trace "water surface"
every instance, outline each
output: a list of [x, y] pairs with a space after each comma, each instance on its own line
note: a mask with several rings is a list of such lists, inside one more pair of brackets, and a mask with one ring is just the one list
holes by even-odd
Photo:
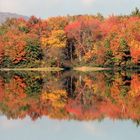
[[102, 140], [108, 139], [109, 140], [122, 140], [126, 139], [130, 140], [135, 138], [140, 139], [140, 129], [139, 125], [140, 115], [140, 72], [132, 72], [128, 71], [118, 72], [108, 71], [100, 72], [78, 73], [73, 71], [65, 72], [17, 72], [1, 72], [0, 75], [0, 129], [1, 134], [0, 138], [4, 140], [14, 140], [18, 139], [25, 140], [29, 139], [30, 140], [46, 139], [51, 140], [80, 140], [88, 139], [89, 140], [95, 139]]

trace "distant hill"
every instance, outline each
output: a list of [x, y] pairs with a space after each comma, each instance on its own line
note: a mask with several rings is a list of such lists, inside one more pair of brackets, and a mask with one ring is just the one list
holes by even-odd
[[4, 12], [0, 12], [0, 23], [1, 23], [5, 22], [7, 18], [19, 18], [21, 17], [27, 19], [29, 18], [26, 16], [20, 15], [13, 13]]

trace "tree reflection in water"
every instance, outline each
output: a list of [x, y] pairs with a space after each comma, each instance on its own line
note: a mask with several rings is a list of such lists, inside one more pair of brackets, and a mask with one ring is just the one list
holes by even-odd
[[130, 119], [138, 124], [140, 119], [140, 72], [130, 72], [122, 71], [116, 72], [111, 71], [107, 72], [92, 72], [87, 74], [74, 72], [52, 72], [48, 73], [42, 72], [0, 72], [0, 112], [4, 115], [9, 119], [24, 119], [27, 115], [33, 120], [46, 116], [52, 119], [75, 120], [83, 121], [96, 120], [101, 120], [105, 118], [115, 119], [126, 120]]

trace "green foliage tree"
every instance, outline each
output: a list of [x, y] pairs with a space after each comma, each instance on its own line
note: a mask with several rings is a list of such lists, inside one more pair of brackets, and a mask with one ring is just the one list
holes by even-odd
[[131, 16], [136, 16], [140, 17], [140, 10], [136, 7], [134, 11], [131, 12]]

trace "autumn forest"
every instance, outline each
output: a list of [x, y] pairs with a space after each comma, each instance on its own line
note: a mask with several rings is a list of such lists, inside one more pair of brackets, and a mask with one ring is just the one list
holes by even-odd
[[130, 15], [120, 16], [115, 16], [113, 15], [106, 18], [100, 14], [94, 15], [96, 16], [88, 15], [67, 16], [61, 17], [52, 17], [47, 19], [43, 19], [37, 18], [33, 16], [26, 20], [21, 18], [17, 19], [9, 19], [4, 23], [0, 25], [0, 68], [22, 68], [51, 67], [64, 67], [87, 66], [109, 67], [134, 68], [138, 68], [140, 65], [140, 11], [136, 8]]

